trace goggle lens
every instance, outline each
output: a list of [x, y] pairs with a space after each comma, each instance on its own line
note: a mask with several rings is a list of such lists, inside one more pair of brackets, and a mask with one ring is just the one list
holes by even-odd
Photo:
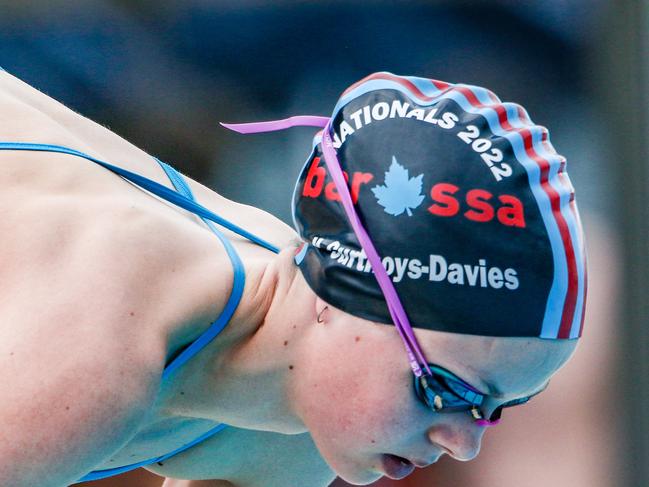
[[[485, 396], [470, 385], [458, 378], [450, 372], [437, 365], [428, 364], [432, 375], [426, 373], [415, 379], [415, 391], [420, 400], [431, 410], [442, 413], [449, 412], [470, 411], [475, 420], [484, 419], [480, 406], [484, 403]], [[503, 409], [527, 403], [533, 396], [528, 396], [506, 402], [494, 410], [489, 419], [492, 423], [500, 419]], [[542, 392], [545, 388], [535, 394]]]
[[445, 412], [468, 411], [475, 407], [479, 407], [482, 403], [484, 399], [484, 395], [446, 370], [438, 366], [433, 365], [429, 365], [432, 375], [426, 373], [415, 379], [415, 387], [418, 397], [431, 409], [437, 412]]

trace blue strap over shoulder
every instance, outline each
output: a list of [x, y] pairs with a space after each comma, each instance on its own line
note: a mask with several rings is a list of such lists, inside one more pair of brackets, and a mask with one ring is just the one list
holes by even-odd
[[0, 150], [19, 150], [32, 151], [55, 152], [81, 157], [96, 163], [112, 171], [154, 194], [205, 219], [216, 223], [242, 236], [275, 253], [279, 253], [279, 249], [273, 245], [215, 214], [198, 203], [150, 179], [100, 160], [76, 150], [60, 146], [47, 144], [8, 142], [0, 142]]
[[[166, 366], [162, 374], [162, 381], [212, 341], [225, 327], [239, 304], [245, 284], [245, 274], [243, 265], [233, 246], [221, 231], [215, 226], [214, 222], [276, 253], [280, 250], [266, 241], [253, 235], [234, 224], [218, 216], [195, 201], [192, 191], [180, 173], [162, 161], [155, 159], [165, 172], [177, 191], [172, 190], [156, 182], [137, 174], [97, 159], [74, 149], [49, 144], [0, 142], [0, 150], [18, 150], [56, 152], [81, 157], [96, 163], [112, 171], [152, 193], [176, 205], [200, 216], [224, 246], [233, 266], [234, 272], [232, 291], [221, 314], [206, 331], [187, 347]], [[218, 424], [199, 437], [164, 455], [136, 463], [114, 468], [94, 471], [81, 478], [78, 482], [82, 482], [101, 479], [121, 474], [144, 466], [163, 461], [199, 443], [226, 428], [227, 424]]]
[[[163, 381], [175, 370], [185, 363], [203, 348], [224, 329], [237, 307], [241, 298], [245, 284], [245, 272], [240, 258], [227, 238], [216, 228], [212, 222], [202, 216], [203, 220], [222, 242], [233, 265], [234, 273], [232, 292], [221, 314], [216, 321], [212, 323], [208, 330], [184, 350], [167, 365], [163, 372]], [[161, 166], [178, 191], [194, 201], [192, 191], [180, 174], [172, 167], [156, 158], [156, 160]]]

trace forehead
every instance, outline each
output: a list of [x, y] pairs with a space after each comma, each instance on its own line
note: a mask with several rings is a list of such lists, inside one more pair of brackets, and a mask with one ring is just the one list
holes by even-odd
[[456, 334], [426, 330], [416, 330], [415, 333], [427, 360], [443, 366], [479, 389], [494, 395], [518, 397], [536, 392], [571, 356], [576, 346], [576, 340], [548, 340], [531, 337], [490, 337]]

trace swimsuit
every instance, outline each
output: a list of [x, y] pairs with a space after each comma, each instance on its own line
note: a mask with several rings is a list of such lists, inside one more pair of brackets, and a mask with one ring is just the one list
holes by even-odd
[[[231, 294], [221, 314], [201, 336], [183, 350], [166, 365], [162, 375], [162, 381], [166, 378], [214, 339], [224, 329], [237, 307], [242, 296], [245, 282], [245, 275], [242, 263], [233, 246], [213, 222], [225, 227], [278, 254], [278, 248], [213, 213], [196, 202], [191, 190], [180, 173], [162, 161], [155, 159], [165, 172], [176, 189], [175, 191], [147, 178], [110, 164], [78, 151], [61, 146], [31, 143], [22, 143], [0, 142], [0, 150], [15, 150], [40, 151], [62, 153], [85, 158], [114, 172], [150, 192], [201, 217], [211, 230], [223, 244], [234, 268], [234, 276]], [[78, 482], [96, 480], [117, 475], [144, 466], [165, 460], [191, 447], [224, 429], [228, 425], [218, 424], [194, 440], [164, 455], [136, 463], [114, 468], [93, 471], [81, 478]]]

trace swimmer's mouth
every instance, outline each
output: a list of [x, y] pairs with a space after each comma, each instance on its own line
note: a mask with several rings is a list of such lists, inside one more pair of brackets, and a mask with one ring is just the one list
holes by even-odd
[[391, 454], [382, 454], [382, 465], [386, 476], [392, 479], [397, 480], [401, 479], [409, 475], [414, 471], [415, 465], [407, 459]]

